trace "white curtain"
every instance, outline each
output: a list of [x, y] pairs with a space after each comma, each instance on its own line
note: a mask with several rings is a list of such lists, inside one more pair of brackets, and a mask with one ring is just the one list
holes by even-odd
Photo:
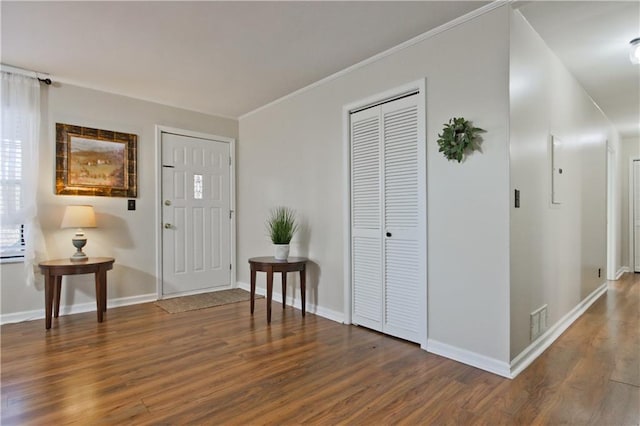
[[21, 183], [13, 187], [3, 186], [1, 195], [2, 199], [1, 220], [3, 225], [24, 225], [25, 245], [25, 265], [28, 284], [33, 286], [36, 248], [44, 245], [37, 215], [37, 191], [39, 164], [38, 147], [40, 135], [40, 84], [38, 79], [2, 71], [0, 91], [2, 118], [0, 131], [2, 144], [2, 155], [6, 156], [13, 150], [19, 150], [18, 156], [22, 160], [13, 164], [3, 164], [3, 173], [14, 173], [14, 177]]

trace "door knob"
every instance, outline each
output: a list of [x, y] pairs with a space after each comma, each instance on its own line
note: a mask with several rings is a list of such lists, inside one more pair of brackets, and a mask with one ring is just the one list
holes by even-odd
[[392, 237], [392, 233], [390, 232], [386, 232], [386, 236], [388, 237]]
[[171, 204], [172, 204], [170, 200], [165, 200], [164, 204], [167, 206], [171, 206]]
[[172, 227], [173, 226], [169, 223], [165, 223], [164, 228], [167, 229], [171, 229]]

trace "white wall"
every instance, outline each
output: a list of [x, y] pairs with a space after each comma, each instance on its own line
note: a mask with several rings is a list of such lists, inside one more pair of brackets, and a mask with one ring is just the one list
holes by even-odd
[[609, 277], [615, 278], [624, 271], [625, 267], [624, 252], [624, 234], [623, 215], [622, 211], [623, 207], [622, 182], [622, 164], [623, 148], [619, 139], [617, 143], [613, 142], [614, 152], [614, 169], [609, 174], [613, 180], [613, 194], [610, 194], [613, 202], [613, 210], [609, 218], [613, 223], [611, 229], [613, 234], [611, 238], [613, 253], [608, 253], [608, 256], [611, 256], [614, 266], [613, 274], [609, 274]]
[[[510, 125], [511, 189], [521, 190], [521, 209], [511, 208], [511, 353], [512, 359], [530, 344], [529, 316], [531, 312], [548, 303], [549, 325], [555, 324], [606, 280], [606, 140], [617, 143], [617, 133], [580, 86], [518, 11], [512, 13], [511, 26], [510, 69], [510, 92], [511, 106]], [[560, 206], [550, 206], [551, 195], [549, 137], [551, 133], [564, 142], [566, 163], [564, 169], [566, 184], [564, 201]], [[599, 267], [603, 273], [598, 277]]]
[[632, 197], [630, 197], [630, 190], [629, 185], [631, 176], [630, 169], [630, 162], [634, 159], [640, 159], [640, 138], [626, 138], [621, 140], [620, 145], [620, 154], [619, 158], [620, 172], [621, 218], [621, 250], [622, 266], [633, 272], [634, 266], [633, 253], [631, 249], [631, 245], [633, 241], [632, 235], [633, 229], [630, 225], [630, 201], [632, 204]]
[[622, 256], [622, 225], [621, 210], [622, 202], [620, 177], [621, 177], [621, 154], [620, 140], [617, 139], [612, 141], [608, 141], [607, 154], [607, 263], [607, 279], [613, 280], [624, 271]]
[[[85, 230], [89, 241], [84, 251], [91, 256], [112, 256], [116, 258], [115, 269], [108, 274], [108, 299], [135, 298], [156, 293], [156, 236], [155, 219], [156, 197], [156, 158], [155, 125], [159, 124], [237, 138], [238, 122], [125, 97], [68, 85], [57, 85], [43, 90], [40, 154], [40, 163], [34, 166], [40, 169], [38, 196], [39, 217], [45, 238], [48, 258], [68, 257], [74, 251], [71, 242], [72, 230], [60, 230], [59, 226], [65, 206], [71, 204], [91, 204], [95, 206], [98, 228]], [[127, 212], [127, 198], [60, 196], [54, 194], [55, 174], [55, 126], [58, 122], [138, 134], [138, 187], [137, 210]], [[43, 279], [38, 273], [36, 288], [25, 286], [24, 264], [1, 264], [1, 307], [3, 316], [28, 311], [40, 311], [44, 310]], [[63, 285], [63, 305], [75, 305], [96, 302], [92, 276], [64, 277], [70, 285]]]
[[[249, 269], [241, 266], [249, 257], [270, 254], [272, 250], [264, 229], [264, 221], [269, 208], [282, 204], [296, 209], [305, 223], [305, 230], [296, 239], [291, 255], [307, 255], [313, 260], [308, 301], [326, 311], [344, 313], [343, 193], [346, 180], [343, 164], [342, 106], [421, 78], [426, 78], [427, 117], [428, 239], [428, 309], [430, 342], [443, 344], [452, 349], [461, 349], [506, 363], [509, 355], [508, 171], [508, 7], [502, 7], [482, 16], [241, 118], [238, 151], [238, 281], [249, 283]], [[447, 161], [438, 151], [436, 140], [443, 124], [452, 116], [463, 116], [486, 130], [481, 152], [474, 153], [462, 164]], [[258, 286], [264, 286], [264, 278], [259, 274]]]

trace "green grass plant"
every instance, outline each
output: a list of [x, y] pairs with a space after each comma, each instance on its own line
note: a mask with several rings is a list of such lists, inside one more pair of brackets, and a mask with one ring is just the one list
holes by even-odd
[[296, 214], [294, 210], [286, 207], [279, 206], [271, 210], [268, 218], [266, 222], [266, 226], [273, 244], [289, 244], [298, 227], [296, 220]]

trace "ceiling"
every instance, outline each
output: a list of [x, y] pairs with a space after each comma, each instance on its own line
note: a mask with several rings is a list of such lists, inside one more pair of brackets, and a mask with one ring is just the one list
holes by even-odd
[[422, 2], [208, 2], [19, 2], [1, 1], [2, 64], [50, 73], [56, 80], [217, 115], [237, 117], [449, 21], [487, 3], [474, 1]]
[[633, 65], [629, 59], [629, 41], [640, 36], [640, 1], [563, 1], [541, 2], [524, 2], [519, 9], [525, 17], [609, 118], [623, 137], [640, 137], [640, 65]]
[[[49, 73], [55, 80], [211, 114], [237, 118], [257, 108], [489, 3], [484, 1], [387, 1], [229, 2], [206, 1], [190, 2], [104, 2], [90, 1], [68, 2], [23, 2], [1, 1], [1, 60], [3, 64]], [[629, 62], [627, 54], [628, 41], [640, 35], [640, 2], [536, 1], [516, 3], [521, 11], [614, 123], [624, 137], [639, 136], [640, 67]]]

